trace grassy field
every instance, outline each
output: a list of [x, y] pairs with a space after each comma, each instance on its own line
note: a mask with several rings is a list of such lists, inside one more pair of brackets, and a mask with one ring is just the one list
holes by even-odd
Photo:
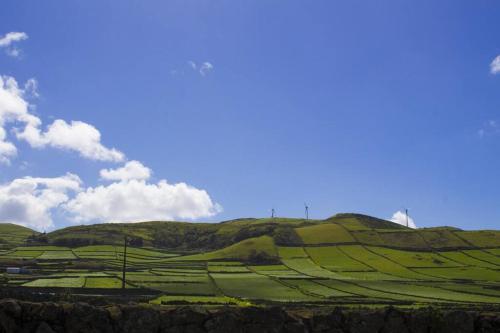
[[9, 248], [13, 246], [19, 246], [24, 245], [27, 241], [28, 237], [38, 234], [38, 233], [28, 228], [21, 226], [9, 223], [0, 223], [0, 248]]
[[[127, 234], [136, 244], [130, 244], [127, 250], [126, 289], [155, 290], [160, 294], [150, 301], [159, 304], [182, 304], [186, 303], [246, 305], [263, 302], [318, 304], [387, 305], [424, 306], [428, 304], [500, 304], [500, 233], [493, 231], [463, 231], [451, 228], [437, 228], [413, 230], [386, 221], [353, 214], [342, 214], [326, 220], [276, 219], [243, 219], [215, 224], [186, 225], [178, 222], [148, 222], [128, 226], [124, 224], [74, 227], [44, 235], [43, 241], [29, 241], [41, 236], [28, 229], [7, 224], [0, 225], [1, 239], [10, 241], [0, 241], [0, 268], [5, 272], [7, 267], [23, 267], [22, 274], [1, 273], [0, 287], [19, 286], [30, 288], [71, 288], [72, 292], [88, 288], [116, 290], [122, 287], [122, 270], [124, 256], [123, 235]], [[208, 246], [208, 239], [213, 239], [214, 243]], [[173, 234], [162, 234], [166, 229]]]

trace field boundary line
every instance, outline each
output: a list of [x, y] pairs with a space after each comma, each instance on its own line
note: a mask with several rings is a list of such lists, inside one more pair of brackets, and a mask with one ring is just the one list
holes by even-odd
[[[474, 259], [487, 263], [491, 264], [498, 267], [500, 270], [500, 265], [489, 261], [487, 260], [482, 259], [469, 254], [465, 252], [461, 251], [463, 254]], [[484, 253], [489, 254], [489, 253], [484, 251], [480, 249], [475, 249]], [[490, 255], [492, 255], [491, 253]], [[494, 270], [493, 268], [492, 270]]]
[[282, 281], [278, 278], [273, 276], [271, 276], [258, 272], [247, 266], [247, 269], [256, 274], [262, 276], [278, 283], [288, 288], [296, 290], [305, 296], [309, 296], [319, 298], [326, 298], [325, 296], [307, 292], [295, 286], [291, 286]]
[[[383, 255], [377, 253], [373, 251], [367, 247], [365, 246], [361, 246], [371, 253], [379, 256], [389, 261], [390, 261], [398, 266], [402, 267], [402, 268], [407, 270], [413, 273], [418, 276], [419, 275], [421, 275], [433, 278], [433, 279], [437, 279], [435, 278], [442, 280], [442, 278], [439, 278], [431, 275], [418, 272], [414, 271], [414, 270], [402, 265], [391, 259]], [[398, 275], [393, 274], [389, 273], [381, 272], [390, 275], [392, 275], [398, 277]], [[418, 281], [418, 279], [412, 279], [414, 280]], [[406, 278], [406, 279], [411, 280], [413, 280], [411, 279]], [[436, 281], [439, 282], [439, 281], [440, 280]]]

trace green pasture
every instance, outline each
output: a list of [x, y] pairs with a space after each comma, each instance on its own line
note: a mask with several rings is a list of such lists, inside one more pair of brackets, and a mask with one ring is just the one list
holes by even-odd
[[[73, 227], [40, 236], [27, 228], [0, 223], [0, 287], [19, 286], [27, 288], [72, 288], [72, 293], [82, 289], [118, 289], [122, 287], [122, 271], [124, 255], [123, 240], [125, 235], [136, 242], [127, 247], [126, 288], [143, 288], [160, 294], [150, 302], [160, 304], [248, 305], [264, 302], [297, 303], [322, 305], [343, 304], [425, 306], [429, 304], [500, 304], [500, 233], [495, 231], [463, 231], [452, 228], [434, 228], [414, 230], [386, 221], [355, 214], [340, 214], [324, 220], [285, 219], [243, 219], [214, 224], [187, 224], [179, 222], [150, 222], [131, 225], [121, 224]], [[20, 274], [6, 272], [8, 267], [23, 268]]]

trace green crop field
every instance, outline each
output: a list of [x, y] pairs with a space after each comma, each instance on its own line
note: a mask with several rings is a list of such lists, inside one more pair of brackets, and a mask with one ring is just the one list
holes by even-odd
[[368, 266], [359, 261], [357, 261], [352, 258], [348, 256], [337, 247], [309, 247], [305, 249], [309, 256], [316, 264], [321, 266], [329, 270], [338, 271], [369, 271], [373, 270]]
[[380, 255], [398, 263], [406, 267], [451, 267], [462, 266], [461, 264], [452, 261], [438, 254], [430, 252], [420, 252], [396, 250], [387, 248], [377, 247], [370, 247], [369, 249], [374, 252]]
[[337, 224], [320, 224], [318, 225], [300, 228], [297, 228], [296, 231], [301, 238], [304, 244], [318, 244], [341, 243], [351, 243], [356, 242], [352, 236], [346, 229], [341, 226]]
[[[409, 229], [387, 221], [356, 214], [341, 214], [325, 220], [280, 219], [243, 219], [210, 224], [206, 223], [154, 222], [71, 227], [42, 235], [23, 227], [6, 224], [0, 226], [1, 238], [7, 239], [11, 236], [11, 242], [1, 242], [0, 257], [0, 287], [19, 286], [42, 293], [45, 288], [71, 289], [72, 294], [88, 288], [94, 293], [107, 289], [116, 291], [122, 287], [122, 269], [124, 262], [124, 235], [130, 239], [126, 261], [126, 288], [147, 294], [153, 291], [159, 295], [150, 298], [153, 304], [181, 304], [188, 303], [245, 305], [266, 302], [317, 304], [385, 305], [424, 306], [428, 304], [500, 304], [500, 246], [499, 233], [494, 231], [463, 231], [452, 228]], [[11, 267], [22, 269], [16, 273]]]

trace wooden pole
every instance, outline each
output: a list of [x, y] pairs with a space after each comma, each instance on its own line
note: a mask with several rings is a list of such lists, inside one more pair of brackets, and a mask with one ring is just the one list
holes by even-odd
[[128, 244], [127, 236], [125, 236], [124, 241], [124, 246], [123, 259], [122, 278], [122, 288], [124, 291], [126, 284], [126, 269], [127, 251], [127, 242]]

